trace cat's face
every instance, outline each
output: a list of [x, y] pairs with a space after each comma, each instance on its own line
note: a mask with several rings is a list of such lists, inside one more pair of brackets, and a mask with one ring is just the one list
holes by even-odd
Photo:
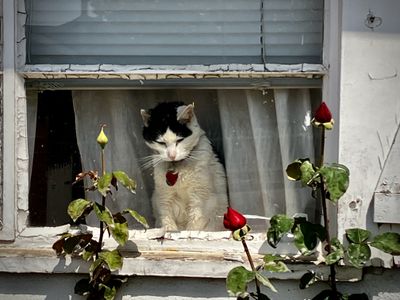
[[164, 161], [179, 161], [189, 157], [192, 150], [198, 142], [199, 138], [199, 128], [194, 113], [192, 104], [188, 105], [178, 102], [171, 102], [169, 103], [161, 103], [149, 111], [141, 110], [141, 114], [144, 121], [143, 136], [147, 145], [157, 153], [157, 158]]

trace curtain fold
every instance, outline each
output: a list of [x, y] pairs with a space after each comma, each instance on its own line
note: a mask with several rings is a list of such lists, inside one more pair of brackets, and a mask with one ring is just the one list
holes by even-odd
[[99, 169], [100, 163], [99, 149], [96, 140], [101, 124], [107, 124], [106, 131], [110, 141], [106, 148], [107, 171], [122, 170], [137, 181], [137, 194], [133, 195], [122, 188], [113, 196], [117, 199], [110, 204], [111, 210], [120, 210], [128, 207], [136, 210], [147, 218], [154, 225], [150, 199], [154, 188], [151, 175], [152, 170], [142, 170], [141, 165], [141, 158], [151, 154], [142, 137], [142, 122], [140, 114], [140, 108], [150, 108], [163, 101], [183, 101], [187, 103], [195, 102], [195, 111], [200, 124], [211, 141], [218, 156], [225, 165], [231, 206], [246, 214], [258, 215], [270, 217], [278, 213], [285, 213], [289, 215], [305, 211], [311, 218], [314, 213], [314, 201], [310, 198], [306, 189], [301, 189], [300, 185], [287, 181], [285, 173], [286, 165], [298, 158], [309, 157], [313, 159], [314, 147], [312, 130], [308, 123], [313, 102], [320, 99], [311, 99], [309, 89], [289, 89], [261, 91], [255, 90], [183, 90], [144, 90], [74, 91], [72, 95], [74, 104], [77, 139], [84, 170]]
[[[280, 152], [283, 165], [283, 172], [287, 165], [299, 158], [310, 158], [311, 161], [314, 161], [314, 149], [312, 129], [310, 125], [311, 113], [311, 108], [312, 104], [310, 100], [310, 94], [308, 89], [287, 89], [283, 90], [276, 90], [275, 95], [277, 126], [280, 144]], [[314, 201], [310, 198], [310, 194], [309, 190], [302, 187], [300, 182], [292, 182], [284, 180], [284, 185], [286, 209], [286, 214], [290, 216], [296, 213], [308, 212], [308, 216], [311, 221], [313, 217]]]

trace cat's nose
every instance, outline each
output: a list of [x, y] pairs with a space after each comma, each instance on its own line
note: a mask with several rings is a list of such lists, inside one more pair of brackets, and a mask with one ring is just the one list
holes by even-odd
[[176, 151], [172, 150], [168, 150], [170, 151], [167, 151], [167, 154], [168, 158], [172, 160], [173, 162], [176, 158]]

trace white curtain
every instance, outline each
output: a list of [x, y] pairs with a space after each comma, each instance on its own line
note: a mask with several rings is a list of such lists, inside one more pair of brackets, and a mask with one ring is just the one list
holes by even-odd
[[188, 103], [195, 102], [195, 110], [200, 124], [207, 134], [226, 169], [231, 206], [245, 214], [260, 215], [270, 217], [278, 212], [292, 215], [296, 213], [307, 213], [311, 220], [315, 213], [314, 201], [310, 197], [308, 189], [302, 189], [298, 183], [289, 182], [285, 175], [286, 166], [295, 159], [307, 157], [314, 159], [314, 138], [309, 119], [315, 103], [319, 101], [308, 89], [284, 89], [263, 91], [253, 90], [141, 90], [73, 91], [73, 98], [78, 146], [82, 157], [83, 170], [100, 170], [99, 149], [96, 140], [101, 124], [108, 124], [105, 130], [110, 140], [106, 148], [107, 170], [123, 170], [138, 182], [137, 192], [134, 196], [122, 188], [113, 196], [117, 199], [108, 204], [112, 210], [119, 210], [128, 207], [136, 210], [153, 223], [150, 198], [153, 190], [151, 170], [142, 170], [140, 160], [151, 153], [142, 139], [142, 122], [140, 114], [140, 108], [150, 108], [163, 101], [182, 101]]

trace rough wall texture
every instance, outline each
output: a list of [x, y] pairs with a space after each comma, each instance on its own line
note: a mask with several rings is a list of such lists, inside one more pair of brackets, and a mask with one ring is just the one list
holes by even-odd
[[[212, 299], [221, 300], [234, 299], [227, 296], [224, 280], [219, 279], [177, 278], [136, 277], [128, 280], [118, 292], [116, 299], [133, 300], [156, 300], [160, 299], [199, 300]], [[71, 275], [48, 275], [26, 274], [0, 274], [0, 299], [26, 300], [53, 299], [84, 299], [81, 297], [73, 294], [74, 283], [82, 277]], [[344, 293], [367, 293], [370, 300], [399, 300], [400, 287], [398, 283], [398, 271], [392, 270], [379, 271], [374, 273], [367, 273], [364, 280], [360, 282], [339, 284], [339, 289]], [[265, 293], [273, 299], [298, 300], [310, 299], [320, 291], [327, 288], [326, 283], [318, 283], [305, 290], [299, 290], [297, 281], [274, 281], [273, 283], [278, 290], [278, 295], [265, 289]]]
[[[399, 98], [400, 90], [400, 78], [398, 74], [400, 67], [400, 23], [397, 13], [400, 8], [400, 2], [393, 0], [372, 1], [374, 0], [345, 0], [343, 4], [341, 82], [339, 162], [346, 165], [350, 170], [351, 176], [349, 189], [339, 204], [339, 236], [342, 236], [346, 228], [357, 227], [364, 227], [376, 234], [386, 231], [400, 231], [400, 225], [391, 224], [386, 222], [373, 223], [374, 208], [374, 193], [391, 149], [399, 126], [400, 104]], [[380, 21], [374, 29], [366, 26], [367, 15], [372, 12]], [[398, 169], [398, 161], [394, 167]]]

